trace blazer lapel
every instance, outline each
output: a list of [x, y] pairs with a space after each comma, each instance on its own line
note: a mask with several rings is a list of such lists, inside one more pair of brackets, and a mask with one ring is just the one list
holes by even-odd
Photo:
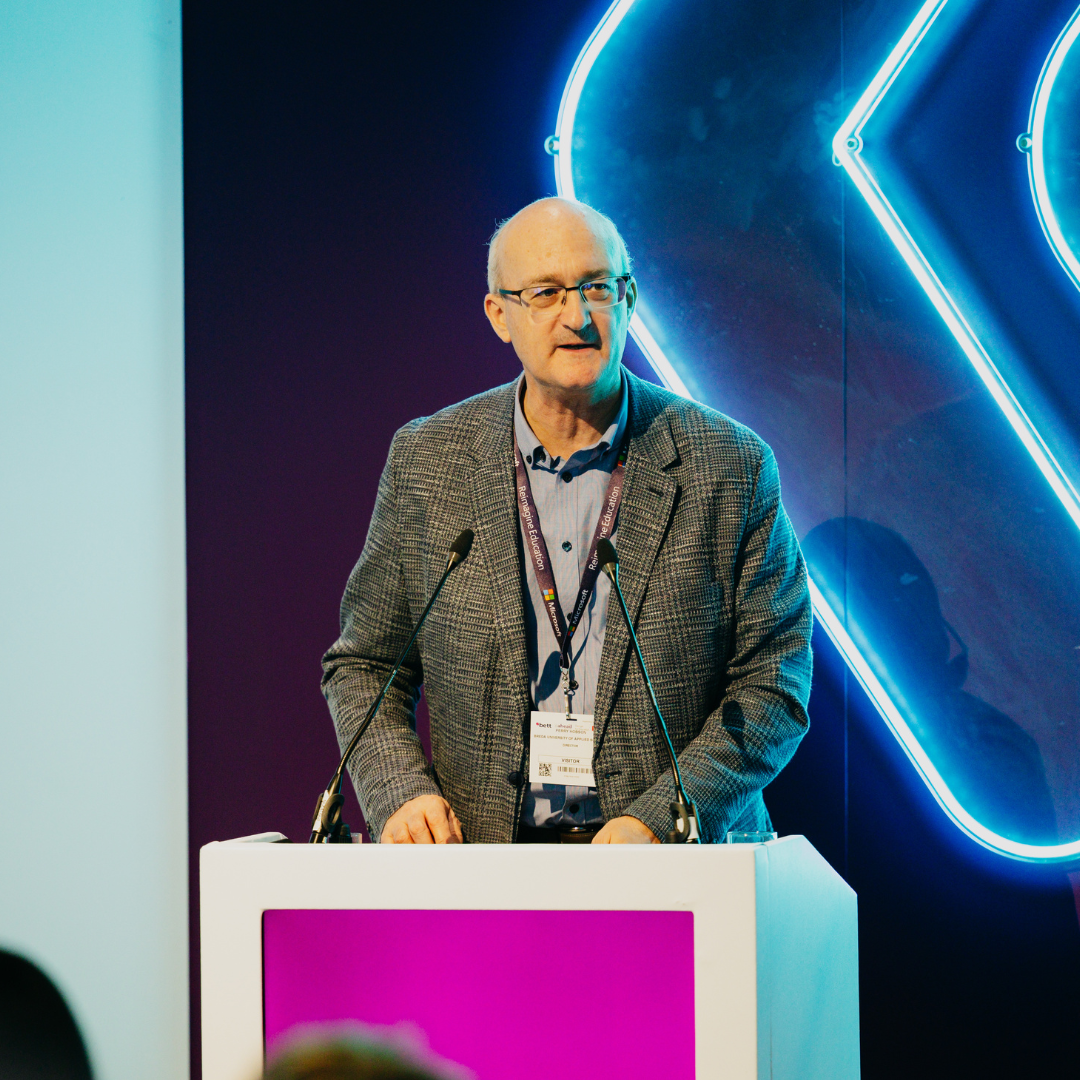
[[[617, 549], [619, 557], [619, 580], [631, 619], [636, 622], [653, 565], [669, 526], [679, 486], [677, 481], [664, 470], [679, 458], [668, 421], [663, 412], [663, 402], [657, 400], [648, 384], [629, 375], [631, 398], [630, 444], [626, 465], [625, 488], [617, 526]], [[630, 638], [613, 589], [609, 598], [604, 641], [599, 668], [594, 712], [596, 729], [595, 742], [599, 745], [614, 705], [615, 693], [631, 647]]]
[[515, 383], [492, 396], [490, 416], [477, 427], [474, 443], [475, 466], [470, 483], [470, 493], [476, 525], [474, 542], [487, 569], [486, 575], [493, 591], [492, 606], [495, 624], [509, 671], [512, 689], [523, 721], [529, 713], [529, 691], [527, 653], [522, 587], [522, 569], [518, 551], [518, 532], [512, 440]]

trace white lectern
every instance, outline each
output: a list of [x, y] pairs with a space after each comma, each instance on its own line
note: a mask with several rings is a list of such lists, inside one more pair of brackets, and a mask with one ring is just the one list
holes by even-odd
[[[201, 850], [202, 1055], [204, 1080], [255, 1080], [263, 1061], [264, 1043], [295, 1022], [350, 1018], [370, 1024], [409, 1020], [428, 1032], [433, 1051], [474, 1069], [479, 1080], [523, 1080], [572, 1073], [625, 1080], [682, 1080], [690, 1077], [741, 1080], [853, 1080], [859, 1076], [856, 896], [802, 836], [759, 844], [680, 846], [465, 845], [459, 846], [298, 845], [242, 842], [211, 843]], [[662, 1070], [651, 1056], [663, 1050]]]

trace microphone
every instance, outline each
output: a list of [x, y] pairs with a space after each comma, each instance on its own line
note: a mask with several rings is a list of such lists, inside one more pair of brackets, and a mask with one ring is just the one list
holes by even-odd
[[348, 744], [335, 773], [325, 791], [320, 794], [316, 806], [309, 843], [314, 844], [351, 843], [351, 833], [348, 826], [340, 820], [344, 798], [340, 793], [347, 763], [362, 737], [372, 722], [423, 626], [450, 573], [469, 555], [474, 539], [473, 531], [465, 528], [451, 545], [446, 567], [418, 621], [408, 641], [397, 658], [390, 675]]
[[655, 714], [668, 754], [676, 791], [676, 800], [670, 804], [674, 828], [667, 834], [668, 843], [701, 843], [701, 830], [696, 806], [688, 797], [682, 783], [678, 761], [647, 670], [636, 634], [620, 587], [617, 554], [609, 539], [604, 538], [598, 542], [596, 552], [600, 568], [612, 583], [620, 605]]

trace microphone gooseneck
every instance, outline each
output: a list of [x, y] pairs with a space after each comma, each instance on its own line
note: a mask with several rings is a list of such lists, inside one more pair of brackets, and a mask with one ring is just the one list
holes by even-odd
[[450, 546], [447, 564], [410, 637], [397, 658], [389, 677], [354, 733], [328, 786], [319, 796], [314, 815], [309, 843], [348, 843], [351, 838], [348, 826], [341, 822], [341, 812], [344, 801], [341, 791], [345, 770], [349, 759], [374, 718], [406, 659], [449, 575], [470, 553], [474, 537], [473, 530], [464, 529]]
[[618, 569], [618, 556], [610, 540], [605, 538], [598, 542], [596, 552], [601, 571], [610, 579], [616, 594], [646, 686], [661, 734], [668, 753], [677, 798], [670, 805], [674, 828], [667, 834], [668, 843], [701, 843], [701, 830], [696, 806], [688, 797], [682, 782], [677, 756], [665, 721], [662, 715], [620, 585]]

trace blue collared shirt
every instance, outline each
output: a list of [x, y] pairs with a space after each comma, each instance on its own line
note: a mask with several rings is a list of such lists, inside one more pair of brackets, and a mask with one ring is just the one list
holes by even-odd
[[[616, 417], [597, 443], [577, 451], [564, 461], [549, 456], [531, 430], [521, 407], [525, 376], [518, 381], [515, 415], [515, 434], [527, 469], [541, 529], [544, 535], [564, 616], [570, 614], [565, 605], [576, 597], [609, 482], [626, 431], [628, 411], [627, 381], [623, 377], [620, 404]], [[534, 709], [547, 712], [565, 712], [565, 697], [561, 684], [558, 643], [551, 628], [531, 559], [524, 557], [524, 603], [531, 698]], [[593, 713], [611, 582], [600, 573], [592, 597], [572, 640], [572, 676], [579, 684], [572, 698], [574, 713]], [[522, 823], [535, 826], [580, 825], [604, 821], [594, 788], [531, 783], [524, 797]]]

